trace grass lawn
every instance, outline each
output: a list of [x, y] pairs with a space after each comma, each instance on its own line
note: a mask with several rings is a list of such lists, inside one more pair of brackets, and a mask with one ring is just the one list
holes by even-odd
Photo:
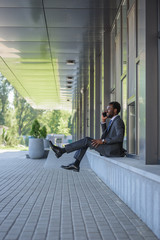
[[15, 146], [10, 146], [0, 145], [0, 150], [9, 150], [7, 151], [11, 150], [15, 150], [24, 151], [28, 151], [28, 147], [26, 146], [21, 145]]

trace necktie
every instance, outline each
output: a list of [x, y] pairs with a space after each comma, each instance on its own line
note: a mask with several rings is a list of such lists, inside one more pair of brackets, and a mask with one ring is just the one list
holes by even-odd
[[107, 132], [108, 132], [111, 126], [112, 122], [112, 120], [110, 120], [107, 128]]
[[105, 139], [110, 128], [112, 123], [112, 120], [110, 120], [107, 128], [103, 133], [101, 137], [101, 139]]

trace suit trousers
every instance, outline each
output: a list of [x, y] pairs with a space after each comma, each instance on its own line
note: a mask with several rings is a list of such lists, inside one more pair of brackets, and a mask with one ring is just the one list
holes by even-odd
[[82, 139], [77, 141], [70, 144], [67, 144], [65, 147], [67, 153], [71, 153], [70, 152], [76, 151], [75, 155], [74, 156], [75, 159], [81, 161], [88, 148], [89, 147], [100, 153], [100, 154], [105, 156], [105, 150], [104, 152], [105, 143], [104, 145], [100, 145], [97, 147], [93, 147], [91, 144], [93, 139], [94, 138], [86, 137]]

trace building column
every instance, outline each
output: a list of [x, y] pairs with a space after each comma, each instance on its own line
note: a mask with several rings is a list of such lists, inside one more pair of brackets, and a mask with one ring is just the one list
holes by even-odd
[[84, 137], [87, 136], [87, 106], [88, 102], [87, 95], [87, 90], [88, 89], [84, 88], [84, 93], [83, 91], [84, 97], [84, 102], [83, 100], [84, 108], [84, 118], [83, 123], [84, 121], [83, 135]]
[[[77, 127], [76, 125], [77, 129], [76, 128], [77, 136], [77, 140], [81, 139], [80, 138], [80, 126], [81, 128], [80, 123], [81, 119], [80, 118], [80, 101], [78, 101], [77, 104]], [[77, 99], [79, 97], [78, 95]]]
[[160, 1], [158, 1], [158, 93], [159, 91], [158, 98], [158, 107], [159, 105], [158, 113], [159, 111], [158, 118], [158, 124], [159, 122], [158, 127], [158, 162], [160, 165], [160, 125], [159, 120], [160, 122]]
[[76, 128], [77, 130], [77, 100], [76, 93], [74, 93], [74, 100], [72, 102], [72, 141], [75, 141], [77, 138], [77, 133]]
[[158, 162], [158, 43], [157, 39], [158, 21], [158, 1], [156, 0], [146, 0], [146, 164], [157, 164]]
[[94, 138], [94, 63], [93, 59], [90, 59], [90, 85], [89, 83], [90, 91], [90, 100], [89, 98], [90, 104], [90, 137]]
[[106, 107], [110, 101], [110, 60], [111, 62], [110, 53], [110, 31], [108, 30], [106, 30], [104, 34], [104, 67], [105, 65], [104, 70], [104, 107]]
[[78, 125], [78, 103], [77, 94], [76, 96], [76, 107], [75, 120], [75, 140], [79, 139], [78, 138], [78, 131], [77, 130], [79, 126]]
[[76, 130], [75, 132], [76, 128], [76, 113], [74, 113], [74, 117], [72, 119], [72, 141], [75, 141], [76, 139]]
[[83, 133], [83, 96], [84, 95], [80, 94], [80, 98], [79, 109], [79, 117], [80, 123], [79, 121], [80, 131], [80, 140], [83, 136], [82, 137]]
[[96, 74], [95, 81], [95, 139], [99, 139], [100, 137], [100, 121], [101, 117], [100, 119], [101, 112], [100, 105], [101, 107], [100, 99], [101, 83], [100, 65], [100, 51], [99, 46], [96, 50], [96, 72], [95, 76]]

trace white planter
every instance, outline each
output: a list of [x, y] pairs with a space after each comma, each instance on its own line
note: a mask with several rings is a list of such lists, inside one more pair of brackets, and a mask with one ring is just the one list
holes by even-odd
[[43, 139], [34, 138], [30, 138], [29, 141], [29, 157], [34, 159], [38, 159], [43, 158], [44, 154], [44, 144]]
[[43, 139], [44, 143], [44, 148], [49, 148], [50, 147], [49, 144], [49, 140], [47, 139]]

